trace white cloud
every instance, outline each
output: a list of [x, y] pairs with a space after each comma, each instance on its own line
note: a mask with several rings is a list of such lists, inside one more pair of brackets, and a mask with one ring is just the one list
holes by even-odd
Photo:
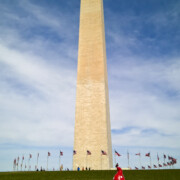
[[[126, 127], [138, 127], [138, 129], [118, 135], [113, 135], [114, 143], [118, 143], [118, 139], [121, 139], [121, 145], [136, 145], [143, 146], [147, 140], [148, 142], [148, 146], [180, 147], [178, 140], [180, 136], [178, 129], [180, 125], [179, 119], [180, 115], [179, 109], [180, 109], [179, 97], [180, 93], [179, 82], [180, 73], [179, 58], [173, 59], [166, 62], [160, 61], [147, 61], [147, 62], [137, 59], [132, 61], [128, 59], [110, 68], [110, 94], [112, 129], [122, 129]], [[157, 130], [149, 135], [142, 134], [142, 129], [147, 131], [150, 129]], [[157, 143], [154, 143], [155, 139], [158, 139]]]
[[[7, 65], [7, 70], [3, 75], [1, 72], [1, 79], [3, 83], [1, 85], [1, 109], [3, 109], [3, 114], [2, 119], [6, 120], [2, 122], [1, 129], [1, 139], [5, 138], [14, 139], [16, 143], [21, 139], [21, 143], [26, 143], [39, 144], [53, 144], [60, 143], [68, 145], [71, 145], [72, 141], [74, 119], [75, 93], [75, 70], [68, 69], [64, 67], [55, 67], [42, 61], [42, 59], [15, 51], [2, 46], [0, 46], [1, 55], [0, 56], [0, 63]], [[59, 140], [59, 138], [62, 134], [71, 139], [71, 141], [64, 140], [63, 138]], [[8, 81], [11, 77], [14, 82]], [[24, 87], [18, 87], [21, 83]], [[70, 110], [73, 113], [69, 113]]]

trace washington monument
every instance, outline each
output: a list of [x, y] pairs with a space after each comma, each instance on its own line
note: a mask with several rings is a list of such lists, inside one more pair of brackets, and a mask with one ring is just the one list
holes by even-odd
[[75, 131], [74, 142], [73, 168], [74, 170], [78, 167], [83, 168], [90, 168], [96, 170], [104, 169], [108, 169], [112, 168], [112, 154], [111, 131], [110, 121], [109, 106], [109, 98], [108, 87], [107, 72], [106, 53], [105, 40], [104, 19], [103, 4], [103, 0], [81, 0], [80, 17], [79, 41], [78, 60], [77, 84], [76, 99]]

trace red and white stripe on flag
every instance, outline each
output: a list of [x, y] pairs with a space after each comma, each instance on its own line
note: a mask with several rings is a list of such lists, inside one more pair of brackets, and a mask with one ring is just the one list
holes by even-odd
[[74, 149], [73, 151], [73, 155], [76, 155], [77, 153]]
[[116, 151], [115, 150], [115, 155], [120, 156], [122, 156]]
[[87, 155], [91, 155], [91, 153], [88, 149], [87, 151]]
[[105, 151], [101, 150], [102, 155], [107, 155], [107, 153]]
[[148, 154], [145, 154], [145, 156], [150, 157], [150, 153], [146, 153]]

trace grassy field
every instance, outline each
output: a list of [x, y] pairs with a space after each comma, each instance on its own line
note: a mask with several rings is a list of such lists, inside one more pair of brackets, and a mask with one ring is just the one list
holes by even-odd
[[[0, 175], [0, 180], [43, 180], [47, 179], [52, 180], [112, 180], [114, 175], [116, 174], [116, 171], [81, 171], [79, 172], [75, 171], [64, 171], [60, 172], [1, 172]], [[126, 180], [180, 180], [180, 170], [129, 170], [123, 171]]]

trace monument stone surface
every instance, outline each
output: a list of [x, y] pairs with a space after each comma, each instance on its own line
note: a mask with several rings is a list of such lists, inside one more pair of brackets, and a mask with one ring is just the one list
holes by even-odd
[[[112, 154], [111, 131], [110, 121], [109, 106], [109, 96], [108, 89], [107, 70], [106, 57], [105, 36], [104, 23], [103, 0], [81, 0], [80, 17], [79, 41], [78, 62], [77, 82], [76, 101], [76, 107], [74, 141], [74, 150], [77, 153], [73, 155], [73, 167], [74, 171], [78, 167], [83, 168], [87, 167], [96, 170], [104, 169], [108, 169], [112, 168]], [[102, 152], [103, 151], [108, 154], [103, 156]], [[88, 150], [91, 153], [87, 153]]]

